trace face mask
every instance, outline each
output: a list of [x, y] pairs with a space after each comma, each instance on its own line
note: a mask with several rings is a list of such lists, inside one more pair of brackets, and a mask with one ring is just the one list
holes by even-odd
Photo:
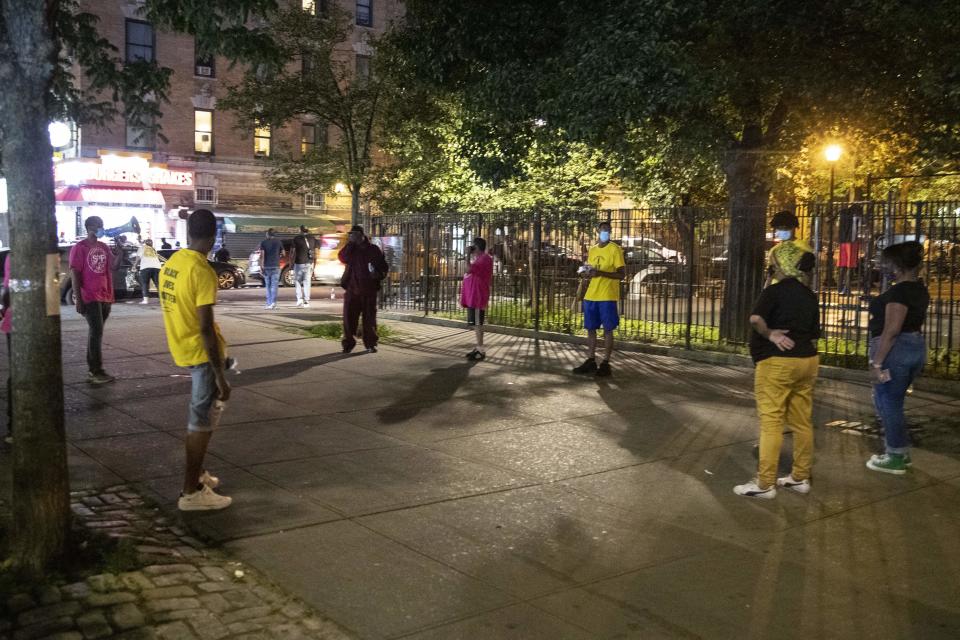
[[789, 230], [775, 230], [775, 239], [782, 241], [786, 241], [791, 239], [792, 232]]
[[609, 241], [612, 234], [608, 231], [600, 231], [599, 234], [599, 238], [600, 242], [605, 243]]
[[103, 237], [105, 232], [103, 228], [98, 228], [95, 230], [95, 234], [96, 238], [101, 238]]

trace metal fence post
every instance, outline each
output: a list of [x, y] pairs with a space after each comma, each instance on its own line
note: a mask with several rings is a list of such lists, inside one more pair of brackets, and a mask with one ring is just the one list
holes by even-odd
[[691, 350], [691, 336], [693, 320], [694, 284], [694, 273], [695, 265], [694, 261], [695, 251], [695, 243], [696, 219], [693, 209], [688, 207], [685, 212], [688, 218], [688, 239], [687, 260], [688, 264], [687, 273], [687, 289], [686, 296], [687, 310], [686, 308], [685, 347], [687, 350]]
[[425, 224], [424, 251], [424, 282], [423, 289], [424, 311], [425, 316], [429, 315], [430, 292], [431, 238], [431, 214], [427, 214]]
[[534, 212], [534, 243], [535, 253], [532, 257], [536, 269], [534, 281], [533, 301], [534, 321], [534, 335], [539, 338], [540, 322], [540, 316], [542, 265], [541, 257], [542, 253], [542, 219], [541, 212], [539, 209]]

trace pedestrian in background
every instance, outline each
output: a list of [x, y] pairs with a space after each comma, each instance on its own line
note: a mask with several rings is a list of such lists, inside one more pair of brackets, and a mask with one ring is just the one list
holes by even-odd
[[259, 244], [259, 254], [261, 271], [266, 291], [266, 302], [265, 309], [276, 309], [280, 269], [280, 260], [284, 253], [282, 242], [276, 238], [274, 228], [269, 228], [266, 233], [266, 238]]
[[232, 390], [226, 379], [226, 344], [213, 315], [218, 292], [218, 279], [206, 256], [212, 249], [216, 236], [216, 218], [210, 210], [200, 209], [193, 212], [187, 220], [188, 248], [175, 253], [165, 264], [161, 278], [161, 305], [169, 350], [176, 365], [190, 369], [192, 387], [185, 445], [186, 461], [183, 485], [177, 507], [184, 511], [212, 510], [226, 508], [233, 500], [215, 492], [220, 480], [204, 469], [204, 459], [212, 433], [218, 425]]
[[162, 238], [161, 241], [161, 250], [170, 250], [173, 248], [169, 243], [166, 238]]
[[105, 322], [109, 317], [114, 296], [112, 272], [122, 259], [122, 248], [116, 238], [113, 250], [99, 240], [104, 234], [103, 220], [97, 216], [91, 216], [85, 220], [86, 238], [72, 247], [69, 257], [73, 290], [77, 311], [86, 318], [89, 329], [87, 352], [87, 360], [89, 371], [88, 382], [97, 385], [112, 382], [116, 379], [103, 369], [102, 342]]
[[[778, 486], [803, 494], [809, 493], [814, 441], [812, 417], [813, 394], [819, 363], [817, 344], [820, 334], [818, 301], [809, 284], [816, 261], [814, 254], [789, 252], [781, 256], [773, 276], [776, 282], [764, 289], [750, 317], [753, 330], [750, 340], [750, 351], [755, 364], [755, 395], [760, 424], [759, 462], [756, 480], [734, 487], [734, 492], [741, 496], [766, 499], [775, 499]], [[777, 479], [777, 473], [785, 423], [793, 432], [793, 465], [790, 475]]]
[[216, 252], [214, 256], [215, 261], [225, 263], [229, 262], [231, 256], [230, 252], [224, 243]]
[[315, 253], [315, 240], [306, 227], [301, 225], [299, 229], [299, 234], [294, 238], [291, 250], [294, 266], [294, 278], [297, 300], [296, 308], [309, 308], [312, 280], [312, 271]]
[[476, 344], [473, 350], [466, 355], [467, 359], [474, 361], [485, 360], [484, 333], [485, 314], [490, 295], [490, 289], [493, 273], [493, 258], [486, 251], [486, 241], [482, 238], [475, 238], [468, 251], [469, 268], [463, 279], [461, 298], [461, 305], [467, 309], [467, 324], [475, 328]]
[[139, 249], [137, 255], [137, 260], [139, 267], [139, 277], [141, 285], [142, 299], [141, 304], [148, 304], [149, 300], [149, 285], [152, 280], [159, 293], [159, 275], [161, 264], [158, 253], [154, 247], [152, 239], [147, 239]]
[[362, 315], [362, 339], [367, 352], [373, 353], [377, 352], [378, 336], [376, 328], [377, 296], [381, 282], [385, 278], [389, 268], [380, 248], [370, 242], [360, 225], [353, 226], [348, 235], [348, 242], [338, 254], [339, 261], [346, 266], [340, 285], [345, 289], [343, 310], [344, 328], [342, 343], [343, 353], [350, 353], [355, 347], [357, 329]]
[[4, 439], [7, 444], [12, 444], [14, 435], [14, 430], [12, 406], [13, 402], [12, 385], [12, 366], [13, 362], [11, 338], [12, 326], [12, 312], [10, 294], [10, 276], [12, 261], [12, 255], [8, 254], [5, 264], [2, 291], [0, 291], [0, 329], [5, 335], [8, 357], [7, 400], [6, 414], [7, 418], [7, 434]]
[[[611, 376], [610, 358], [613, 350], [614, 332], [619, 324], [618, 306], [620, 297], [620, 283], [625, 276], [625, 263], [622, 248], [611, 241], [611, 224], [603, 221], [598, 227], [598, 243], [589, 249], [587, 261], [581, 270], [582, 277], [589, 280], [583, 303], [584, 328], [588, 331], [588, 345], [589, 357], [572, 371], [577, 374], [593, 374], [599, 377]], [[604, 330], [604, 359], [598, 366], [596, 359], [597, 333], [601, 326]]]
[[871, 335], [869, 347], [869, 362], [875, 408], [884, 431], [885, 453], [872, 456], [865, 464], [871, 470], [903, 476], [912, 463], [910, 456], [910, 440], [904, 410], [905, 396], [909, 387], [925, 366], [927, 354], [927, 347], [922, 331], [930, 298], [927, 288], [919, 279], [918, 274], [923, 260], [924, 246], [919, 242], [905, 242], [885, 248], [881, 255], [881, 267], [892, 274], [895, 284], [870, 302], [868, 327]]

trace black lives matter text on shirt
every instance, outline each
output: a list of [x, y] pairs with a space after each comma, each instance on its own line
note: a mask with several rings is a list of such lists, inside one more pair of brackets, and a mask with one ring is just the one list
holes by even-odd
[[927, 287], [921, 281], [906, 281], [894, 285], [885, 292], [871, 300], [869, 306], [869, 321], [868, 326], [872, 337], [877, 337], [883, 333], [885, 323], [886, 305], [890, 303], [898, 303], [907, 307], [907, 314], [901, 329], [902, 333], [917, 332], [921, 330], [925, 320], [930, 298]]
[[788, 337], [796, 344], [792, 350], [782, 351], [768, 339], [753, 330], [750, 340], [751, 357], [756, 362], [772, 357], [809, 357], [817, 355], [817, 341], [820, 336], [819, 309], [817, 298], [814, 292], [795, 278], [788, 278], [764, 289], [751, 315], [758, 315], [764, 319], [769, 329], [777, 329], [786, 331]]

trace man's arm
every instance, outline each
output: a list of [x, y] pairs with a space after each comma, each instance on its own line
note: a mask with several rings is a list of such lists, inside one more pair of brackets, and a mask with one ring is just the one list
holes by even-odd
[[214, 311], [213, 305], [205, 305], [197, 307], [197, 314], [200, 321], [200, 331], [205, 351], [209, 362], [214, 371], [218, 392], [218, 400], [226, 401], [230, 398], [231, 389], [225, 375], [224, 363], [221, 357], [219, 341], [217, 337], [214, 321]]
[[77, 312], [83, 314], [85, 310], [81, 295], [82, 275], [77, 269], [71, 268], [71, 278], [73, 294], [75, 299], [75, 305]]
[[619, 267], [614, 271], [607, 272], [605, 271], [594, 271], [594, 277], [603, 277], [617, 280], [618, 281], [625, 279], [625, 267]]

